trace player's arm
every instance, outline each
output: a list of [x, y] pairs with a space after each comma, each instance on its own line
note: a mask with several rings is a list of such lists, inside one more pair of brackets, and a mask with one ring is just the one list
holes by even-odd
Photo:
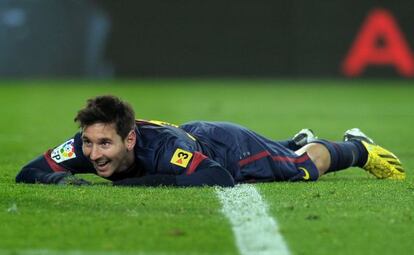
[[16, 177], [16, 183], [32, 183], [55, 184], [69, 184], [80, 185], [87, 184], [87, 182], [73, 175], [76, 171], [76, 167], [82, 160], [80, 157], [81, 144], [79, 147], [79, 137], [76, 136], [52, 150], [47, 151], [44, 155], [40, 156], [33, 160], [23, 167]]
[[138, 178], [129, 178], [113, 182], [114, 185], [119, 186], [161, 186], [159, 185], [168, 186], [188, 187], [201, 186], [214, 186], [231, 187], [235, 185], [235, 181], [229, 172], [216, 162], [205, 156], [199, 152], [194, 152], [191, 163], [185, 168], [185, 172], [179, 175], [167, 174], [162, 174], [148, 175]]
[[32, 161], [22, 168], [16, 177], [16, 183], [32, 183], [55, 184], [68, 184], [81, 185], [88, 184], [88, 182], [79, 178], [75, 177], [70, 171], [54, 171], [46, 161], [46, 156], [40, 156]]
[[191, 162], [185, 170], [183, 174], [177, 176], [177, 186], [214, 186], [231, 187], [235, 185], [234, 179], [228, 170], [224, 168], [217, 162], [207, 157], [199, 152], [194, 152], [193, 158]]

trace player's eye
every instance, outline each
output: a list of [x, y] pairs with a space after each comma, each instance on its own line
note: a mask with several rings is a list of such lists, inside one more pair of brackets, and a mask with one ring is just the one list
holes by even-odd
[[93, 146], [92, 145], [92, 143], [88, 140], [83, 140], [83, 145], [87, 147]]
[[108, 141], [104, 141], [99, 144], [104, 148], [108, 148], [111, 144], [112, 143]]

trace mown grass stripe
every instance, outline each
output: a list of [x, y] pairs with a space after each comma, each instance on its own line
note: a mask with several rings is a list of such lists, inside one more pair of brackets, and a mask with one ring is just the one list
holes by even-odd
[[216, 192], [222, 204], [222, 211], [232, 224], [232, 228], [235, 235], [237, 246], [242, 255], [288, 255], [289, 251], [285, 242], [278, 229], [277, 222], [267, 214], [267, 206], [258, 192], [253, 185], [245, 184], [238, 185], [233, 188], [217, 188]]
[[60, 250], [38, 249], [24, 249], [20, 250], [0, 250], [0, 255], [191, 255], [195, 254], [200, 255], [207, 255], [212, 253], [206, 253], [202, 252], [198, 253], [178, 252], [171, 251], [165, 252], [156, 252], [140, 251], [136, 252], [132, 251], [99, 251], [77, 250]]
[[[63, 255], [169, 255], [173, 253], [161, 252], [153, 252], [155, 253], [149, 252], [136, 252], [114, 251], [98, 251], [76, 250], [59, 250], [39, 249], [26, 249], [22, 250], [0, 250], [0, 255], [10, 255], [14, 254], [19, 255], [58, 255], [56, 254]], [[181, 254], [176, 254], [179, 255]]]

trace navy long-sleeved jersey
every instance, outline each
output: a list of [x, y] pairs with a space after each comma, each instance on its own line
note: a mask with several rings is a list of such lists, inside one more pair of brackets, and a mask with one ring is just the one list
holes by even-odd
[[[229, 123], [219, 122], [190, 122], [179, 127], [165, 122], [138, 120], [136, 124], [137, 141], [134, 148], [135, 164], [129, 169], [121, 173], [115, 173], [107, 178], [115, 183], [152, 185], [167, 184], [182, 186], [194, 186], [209, 185], [232, 186], [236, 183], [255, 181], [277, 181], [316, 180], [319, 172], [306, 154], [299, 156], [281, 144], [263, 137], [241, 126]], [[37, 183], [56, 183], [59, 179], [59, 174], [97, 173], [92, 164], [82, 153], [81, 132], [77, 134], [61, 145], [45, 153], [25, 166], [16, 178], [16, 182]], [[170, 177], [174, 178], [172, 182]]]

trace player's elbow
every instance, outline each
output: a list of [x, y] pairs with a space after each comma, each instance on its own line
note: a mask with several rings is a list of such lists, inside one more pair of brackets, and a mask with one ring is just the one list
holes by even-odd
[[211, 170], [213, 171], [210, 171], [210, 176], [213, 181], [214, 185], [220, 186], [223, 187], [234, 187], [235, 185], [235, 181], [231, 174], [226, 170], [225, 169], [220, 167], [221, 168], [216, 168]]
[[235, 182], [233, 177], [226, 171], [224, 172], [222, 172], [222, 174], [220, 178], [215, 178], [215, 184], [221, 187], [233, 187], [235, 186]]
[[44, 157], [43, 156], [39, 156], [39, 157], [35, 159], [23, 166], [19, 173], [17, 175], [15, 179], [16, 183], [43, 183], [48, 182], [45, 178], [49, 174], [54, 173], [53, 171], [48, 165]]
[[224, 169], [220, 167], [212, 167], [210, 168], [203, 169], [188, 175], [181, 175], [177, 176], [177, 186], [185, 187], [208, 186], [232, 187], [236, 184], [232, 176]]
[[229, 181], [221, 182], [219, 185], [219, 186], [224, 187], [234, 187], [235, 185], [234, 180], [227, 180]]
[[30, 169], [25, 167], [24, 166], [16, 176], [15, 179], [16, 184], [17, 183], [34, 183], [32, 182], [31, 182], [29, 177], [30, 175], [29, 170], [30, 172]]

